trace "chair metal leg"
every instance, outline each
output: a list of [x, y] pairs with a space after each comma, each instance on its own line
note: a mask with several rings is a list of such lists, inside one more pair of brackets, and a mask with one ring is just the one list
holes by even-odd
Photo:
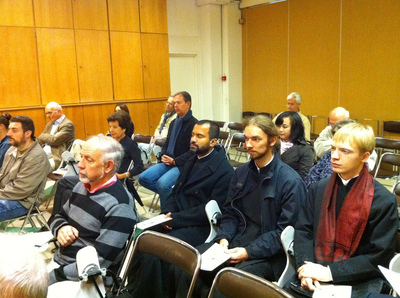
[[51, 190], [48, 198], [46, 204], [45, 208], [48, 209], [51, 199], [54, 197], [56, 190], [58, 182], [59, 181], [55, 181], [55, 182]]
[[151, 209], [153, 214], [155, 212], [155, 208], [158, 204], [160, 199], [159, 194], [155, 193], [153, 197], [152, 201], [149, 208], [149, 213]]

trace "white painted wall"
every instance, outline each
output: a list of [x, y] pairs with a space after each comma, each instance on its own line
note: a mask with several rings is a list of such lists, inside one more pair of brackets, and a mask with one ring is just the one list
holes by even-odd
[[[199, 119], [209, 119], [231, 121], [240, 121], [242, 108], [242, 55], [241, 26], [238, 21], [240, 17], [240, 11], [237, 2], [220, 5], [210, 4], [196, 6], [196, 0], [167, 0], [169, 45], [170, 61], [171, 87], [172, 93], [184, 90], [189, 92], [192, 96], [192, 107], [194, 116]], [[227, 81], [222, 81], [223, 74], [227, 77]]]

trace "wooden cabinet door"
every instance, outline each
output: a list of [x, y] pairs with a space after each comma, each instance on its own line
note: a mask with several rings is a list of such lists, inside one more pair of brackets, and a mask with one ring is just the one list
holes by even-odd
[[78, 66], [78, 72], [80, 96], [80, 102], [91, 102], [113, 100], [113, 96], [111, 72], [111, 64], [110, 53], [109, 36], [107, 31], [83, 30], [76, 30], [76, 46]]
[[168, 35], [160, 34], [141, 34], [142, 42], [143, 67], [144, 87], [144, 98], [153, 98], [168, 97], [170, 94], [170, 81], [169, 58]]
[[50, 0], [34, 0], [34, 7], [35, 21], [36, 27], [59, 28], [73, 28], [72, 7], [71, 0], [56, 0], [58, 1]]
[[72, 0], [73, 5], [73, 9], [74, 25], [75, 29], [87, 29], [104, 30], [108, 30], [107, 4], [105, 0]]
[[167, 17], [167, 9], [166, 0], [140, 0], [140, 20], [141, 32], [148, 33], [161, 33], [168, 34]]
[[109, 23], [110, 31], [140, 32], [139, 21], [139, 11], [138, 0], [114, 0], [108, 1]]
[[33, 18], [33, 14], [32, 1], [30, 0], [0, 0], [0, 26], [23, 26], [32, 27], [34, 24]]
[[132, 121], [134, 124], [135, 128], [134, 133], [137, 134], [149, 134], [149, 123], [148, 112], [149, 114], [147, 102], [136, 102], [134, 103], [126, 103], [127, 106], [129, 110]]
[[97, 105], [89, 105], [83, 106], [84, 120], [85, 126], [86, 138], [90, 136], [100, 134], [100, 133], [105, 134], [107, 133], [108, 129], [107, 117], [114, 111], [115, 104], [99, 104]]
[[113, 75], [114, 91], [115, 100], [138, 99], [143, 98], [143, 84], [142, 61], [140, 37], [140, 33], [120, 32], [110, 32], [111, 42], [111, 46]]
[[42, 94], [42, 104], [47, 104], [48, 102], [55, 101], [61, 104], [66, 103], [75, 103], [79, 102], [79, 96], [76, 63], [74, 33], [72, 29], [59, 29], [37, 28], [37, 39], [39, 62], [39, 69]]
[[40, 99], [39, 80], [37, 66], [37, 60], [34, 29], [22, 27], [0, 27], [0, 55], [1, 59], [0, 68], [0, 108], [12, 107], [41, 105]]

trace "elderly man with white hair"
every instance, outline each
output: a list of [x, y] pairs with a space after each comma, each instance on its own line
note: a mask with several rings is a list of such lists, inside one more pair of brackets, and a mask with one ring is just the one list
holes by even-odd
[[81, 153], [82, 159], [78, 164], [80, 181], [74, 188], [71, 196], [51, 223], [51, 232], [57, 239], [61, 246], [54, 256], [54, 260], [59, 267], [50, 272], [50, 284], [66, 280], [79, 281], [76, 263], [76, 255], [79, 250], [87, 246], [93, 246], [97, 251], [101, 268], [108, 268], [113, 265], [117, 265], [122, 259], [124, 245], [132, 232], [137, 220], [137, 215], [132, 196], [123, 186], [116, 174], [121, 164], [124, 154], [121, 144], [111, 137], [100, 135], [88, 139], [83, 146]]
[[55, 102], [51, 102], [46, 105], [45, 110], [46, 116], [49, 118], [50, 122], [46, 124], [45, 128], [41, 135], [37, 138], [40, 144], [49, 157], [49, 161], [53, 169], [57, 169], [60, 164], [62, 159], [61, 154], [68, 149], [68, 148], [73, 142], [75, 138], [75, 127], [72, 121], [70, 120], [63, 114], [61, 105]]
[[[311, 132], [311, 125], [309, 120], [306, 116], [302, 114], [300, 110], [300, 106], [302, 102], [302, 98], [300, 94], [296, 92], [291, 92], [287, 97], [287, 110], [290, 111], [297, 112], [301, 118], [304, 128], [305, 135], [305, 139], [310, 142]], [[272, 120], [274, 124], [276, 120], [280, 113]]]
[[328, 151], [332, 148], [331, 147], [333, 136], [332, 127], [338, 122], [344, 120], [348, 120], [350, 116], [348, 111], [342, 107], [337, 107], [330, 111], [329, 116], [329, 125], [320, 133], [318, 138], [314, 141], [314, 148], [317, 156], [320, 158]]

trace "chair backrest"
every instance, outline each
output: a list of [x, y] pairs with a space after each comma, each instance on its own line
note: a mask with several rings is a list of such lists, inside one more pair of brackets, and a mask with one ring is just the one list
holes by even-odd
[[143, 143], [150, 144], [152, 140], [153, 137], [149, 135], [136, 134], [135, 136], [134, 134], [133, 140], [134, 140], [139, 143]]
[[221, 129], [225, 127], [225, 123], [227, 122], [224, 121], [212, 121], [217, 124], [217, 126]]
[[380, 158], [374, 175], [374, 179], [376, 179], [377, 176], [380, 168], [382, 165], [382, 163], [386, 163], [395, 166], [400, 166], [400, 154], [390, 153], [392, 152], [387, 152], [383, 154], [382, 154]]
[[[192, 279], [187, 296], [187, 297], [191, 297], [200, 268], [201, 257], [199, 252], [193, 247], [180, 239], [160, 233], [152, 231], [145, 231], [137, 237], [135, 241], [132, 253], [132, 257], [128, 260], [132, 260], [137, 252], [153, 255], [163, 260], [180, 268], [192, 277]], [[126, 280], [126, 275], [121, 283], [124, 284]]]
[[296, 272], [293, 244], [294, 242], [294, 229], [292, 226], [288, 226], [282, 231], [281, 236], [281, 242], [286, 255], [286, 264], [285, 268], [278, 281], [278, 286], [282, 288], [290, 279]]
[[228, 124], [228, 128], [231, 130], [240, 131], [241, 133], [244, 129], [244, 124], [239, 122], [229, 122]]
[[375, 147], [378, 148], [396, 150], [400, 150], [400, 140], [383, 138], [379, 137], [376, 137], [375, 140]]
[[242, 113], [242, 117], [245, 118], [251, 117], [256, 115], [258, 113], [251, 111], [243, 111]]
[[222, 217], [222, 214], [218, 204], [215, 200], [211, 200], [206, 204], [205, 209], [205, 211], [209, 222], [210, 228], [210, 233], [208, 237], [205, 241], [205, 243], [207, 243], [211, 241], [216, 237], [220, 218]]
[[272, 118], [273, 118], [271, 113], [265, 112], [260, 112], [256, 114], [259, 115], [263, 115], [267, 117], [272, 120]]
[[166, 139], [162, 138], [157, 138], [155, 142], [155, 145], [162, 147], [165, 145], [166, 141]]
[[271, 282], [249, 273], [232, 267], [227, 267], [218, 272], [218, 273], [214, 279], [208, 298], [214, 297], [215, 290], [217, 290], [224, 295], [233, 298], [266, 298], [264, 297], [273, 298], [289, 298], [294, 297]]
[[384, 136], [384, 132], [399, 133], [400, 133], [400, 121], [383, 121], [382, 130], [382, 137]]

